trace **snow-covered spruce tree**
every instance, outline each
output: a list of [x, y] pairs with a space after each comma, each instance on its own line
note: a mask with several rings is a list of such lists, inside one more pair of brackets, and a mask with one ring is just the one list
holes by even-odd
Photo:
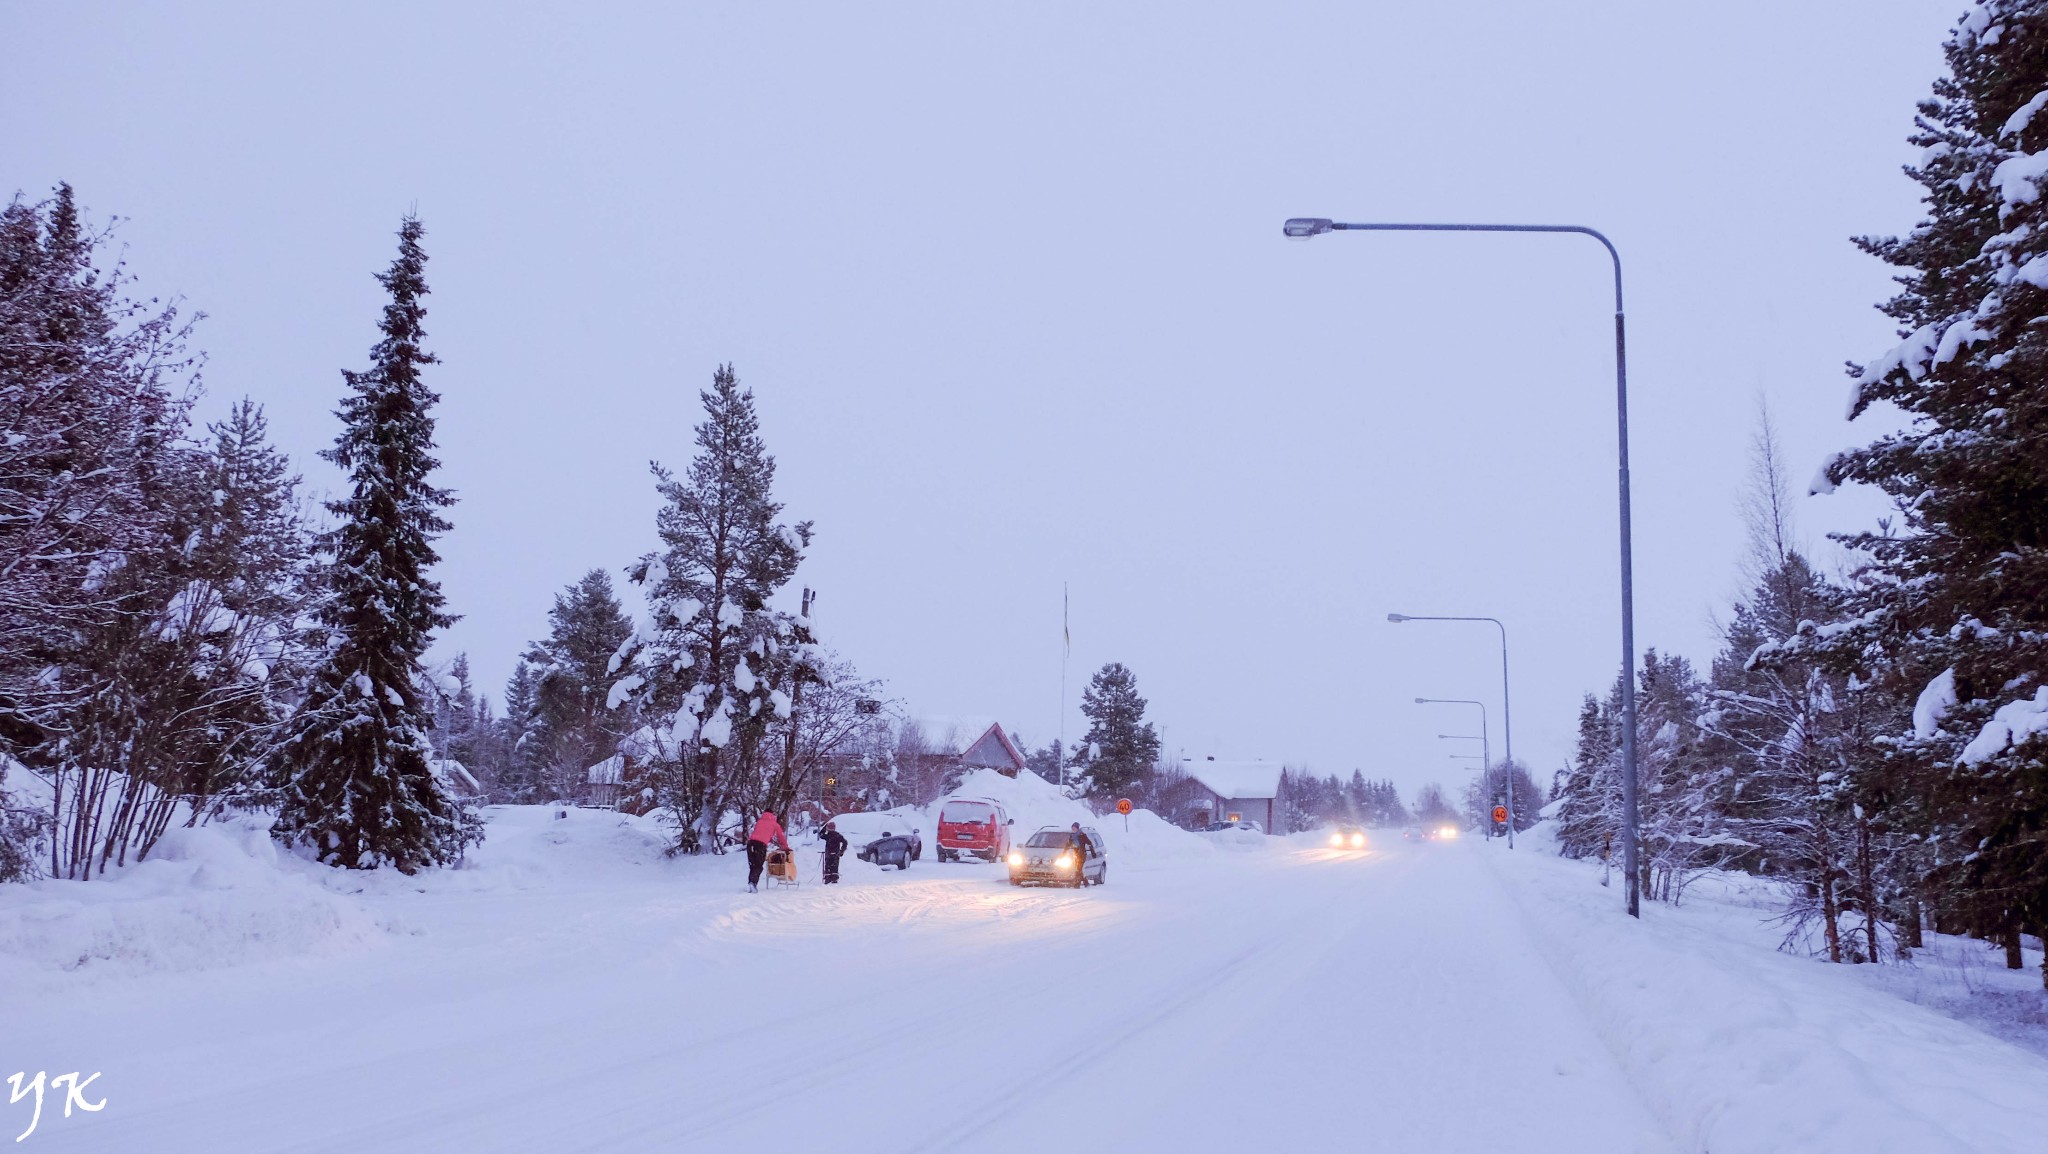
[[[1638, 842], [1642, 892], [1654, 900], [1678, 901], [1688, 879], [1703, 867], [1718, 864], [1726, 851], [1716, 793], [1724, 776], [1700, 724], [1707, 690], [1684, 657], [1665, 657], [1653, 649], [1645, 653], [1638, 678]], [[1572, 857], [1598, 856], [1613, 863], [1622, 860], [1620, 741], [1620, 675], [1604, 703], [1587, 694], [1581, 706], [1578, 743], [1572, 765], [1557, 785], [1559, 852]]]
[[1589, 693], [1584, 696], [1579, 715], [1577, 743], [1570, 767], [1556, 786], [1558, 847], [1563, 856], [1582, 858], [1595, 856], [1614, 861], [1621, 837], [1620, 712], [1618, 684], [1604, 704]]
[[759, 805], [768, 784], [758, 757], [769, 723], [789, 713], [789, 694], [777, 687], [796, 648], [812, 640], [802, 619], [769, 606], [772, 596], [793, 577], [812, 536], [810, 522], [782, 526], [772, 492], [775, 464], [760, 434], [753, 394], [741, 388], [730, 364], [717, 368], [711, 388], [700, 394], [706, 416], [695, 429], [696, 455], [680, 478], [656, 462], [652, 467], [664, 505], [656, 520], [663, 548], [645, 556], [628, 571], [648, 597], [651, 636], [634, 635], [613, 656], [610, 708], [632, 707], [644, 724], [629, 741], [636, 756], [653, 771], [660, 803], [676, 823], [678, 853], [722, 849], [713, 831], [729, 809]]
[[546, 784], [540, 752], [542, 745], [535, 732], [535, 717], [537, 706], [537, 680], [526, 661], [519, 660], [504, 687], [504, 714], [496, 724], [487, 786], [494, 801], [517, 804], [542, 801]]
[[1091, 722], [1077, 750], [1075, 768], [1087, 777], [1087, 793], [1099, 799], [1115, 799], [1140, 786], [1158, 758], [1161, 743], [1153, 724], [1143, 719], [1147, 703], [1137, 692], [1134, 673], [1119, 662], [1109, 662], [1096, 672], [1083, 692], [1079, 709]]
[[339, 411], [344, 430], [324, 456], [348, 473], [347, 496], [328, 505], [339, 523], [322, 538], [328, 587], [318, 617], [328, 642], [280, 759], [285, 782], [275, 836], [310, 848], [322, 862], [353, 869], [390, 865], [408, 873], [456, 860], [465, 846], [482, 838], [481, 821], [453, 799], [429, 767], [433, 715], [420, 690], [421, 660], [435, 630], [453, 623], [440, 588], [426, 573], [438, 558], [432, 541], [450, 527], [439, 511], [453, 503], [450, 493], [432, 485], [435, 393], [423, 381], [422, 369], [436, 360], [423, 346], [426, 286], [421, 222], [409, 215], [400, 228], [399, 256], [379, 280], [390, 294], [367, 372], [343, 371], [349, 390]]
[[[1787, 945], [1800, 940], [1817, 923], [1829, 961], [1845, 961], [1842, 918], [1852, 908], [1868, 913], [1876, 906], [1870, 878], [1857, 869], [1856, 845], [1869, 835], [1853, 799], [1855, 773], [1843, 737], [1843, 706], [1850, 691], [1847, 681], [1804, 654], [1780, 648], [1805, 624], [1831, 622], [1839, 615], [1843, 593], [1813, 571], [1801, 554], [1788, 550], [1745, 601], [1736, 605], [1711, 671], [1710, 708], [1701, 719], [1727, 770], [1718, 805], [1724, 816], [1732, 864], [1794, 882]], [[1856, 960], [1879, 956], [1865, 949], [1845, 955]]]
[[531, 731], [528, 737], [551, 795], [571, 798], [582, 787], [588, 767], [613, 755], [626, 728], [622, 723], [631, 715], [607, 707], [611, 681], [609, 661], [634, 632], [615, 595], [610, 577], [603, 569], [593, 569], [556, 596], [549, 614], [549, 637], [531, 645], [525, 657], [535, 683]]
[[1853, 624], [1834, 638], [1839, 648], [1861, 655], [1893, 690], [1918, 701], [1912, 730], [1893, 739], [1886, 775], [1925, 798], [1925, 841], [1945, 927], [2016, 942], [2019, 930], [2048, 928], [2048, 545], [2048, 249], [2048, 15], [2044, 0], [1984, 0], [1963, 17], [1944, 46], [1949, 70], [1920, 107], [1912, 140], [1924, 153], [1907, 174], [1924, 187], [1929, 217], [1904, 238], [1862, 239], [1860, 246], [1898, 269], [1903, 290], [1883, 307], [1900, 325], [1901, 345], [1874, 362], [1852, 368], [1851, 418], [1882, 402], [1904, 411], [1907, 428], [1835, 457], [1815, 481], [1817, 491], [1850, 481], [1878, 486], [1898, 503], [1897, 525], [1844, 539], [1872, 559]]
[[479, 702], [476, 694], [471, 668], [465, 651], [457, 654], [448, 667], [447, 677], [454, 685], [441, 704], [442, 712], [438, 720], [438, 755], [458, 762], [475, 773], [480, 766], [477, 720]]

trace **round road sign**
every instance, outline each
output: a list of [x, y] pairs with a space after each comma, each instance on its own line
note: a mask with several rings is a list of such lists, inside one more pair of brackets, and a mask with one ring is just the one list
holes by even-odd
[[1116, 804], [1116, 809], [1119, 814], [1128, 815], [1133, 811], [1133, 802], [1128, 798], [1120, 798]]
[[1508, 818], [1507, 809], [1503, 806], [1497, 806], [1493, 808], [1492, 817], [1493, 822], [1497, 824], [1505, 824]]

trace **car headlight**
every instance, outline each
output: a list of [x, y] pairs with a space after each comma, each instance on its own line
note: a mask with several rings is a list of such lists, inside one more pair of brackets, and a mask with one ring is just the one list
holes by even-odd
[[1443, 838], [1455, 838], [1457, 835], [1456, 827], [1446, 826], [1439, 830], [1439, 836]]
[[1063, 853], [1056, 858], [1054, 863], [1057, 868], [1064, 869], [1070, 869], [1074, 867], [1076, 860], [1072, 853]]
[[1343, 836], [1339, 833], [1333, 833], [1330, 838], [1330, 844], [1334, 847], [1341, 847], [1343, 843]]
[[1021, 868], [1025, 863], [1025, 857], [1019, 852], [1014, 851], [1009, 854], [1007, 859], [1008, 865], [1014, 868]]
[[1351, 845], [1354, 847], [1364, 847], [1366, 839], [1363, 834], [1354, 834], [1351, 839]]

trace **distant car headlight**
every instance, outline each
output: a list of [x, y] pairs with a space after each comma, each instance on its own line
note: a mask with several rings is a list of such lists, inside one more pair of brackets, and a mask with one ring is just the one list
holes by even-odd
[[1025, 863], [1025, 857], [1021, 853], [1013, 851], [1008, 855], [1007, 862], [1010, 867], [1017, 868], [1023, 867]]
[[1333, 833], [1329, 839], [1330, 843], [1333, 847], [1341, 847], [1343, 843], [1343, 837], [1341, 833]]
[[1354, 847], [1364, 847], [1366, 840], [1363, 834], [1353, 834], [1351, 838], [1351, 845]]
[[1076, 860], [1073, 854], [1069, 852], [1060, 854], [1055, 860], [1055, 866], [1060, 869], [1070, 869], [1074, 867]]
[[1448, 839], [1457, 837], [1457, 831], [1455, 827], [1445, 826], [1438, 831], [1440, 837]]

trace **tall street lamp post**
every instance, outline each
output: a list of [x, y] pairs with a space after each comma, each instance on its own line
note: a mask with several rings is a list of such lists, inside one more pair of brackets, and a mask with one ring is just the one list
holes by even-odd
[[1508, 849], [1514, 848], [1515, 814], [1511, 713], [1509, 689], [1507, 637], [1504, 624], [1496, 618], [1477, 616], [1435, 616], [1388, 613], [1387, 620], [1391, 623], [1423, 621], [1489, 622], [1496, 625], [1501, 639], [1504, 742], [1506, 749], [1507, 767], [1504, 771], [1506, 797]]
[[1621, 641], [1623, 652], [1623, 777], [1625, 904], [1629, 916], [1640, 917], [1637, 841], [1637, 792], [1636, 717], [1633, 628], [1632, 547], [1625, 345], [1625, 311], [1623, 305], [1621, 262], [1614, 244], [1596, 229], [1573, 225], [1341, 222], [1325, 218], [1292, 218], [1283, 223], [1283, 235], [1292, 240], [1303, 240], [1334, 231], [1530, 233], [1572, 233], [1591, 237], [1607, 249], [1613, 263], [1615, 296], [1614, 323], [1616, 363], [1616, 405], [1618, 440], [1619, 528], [1621, 590]]

